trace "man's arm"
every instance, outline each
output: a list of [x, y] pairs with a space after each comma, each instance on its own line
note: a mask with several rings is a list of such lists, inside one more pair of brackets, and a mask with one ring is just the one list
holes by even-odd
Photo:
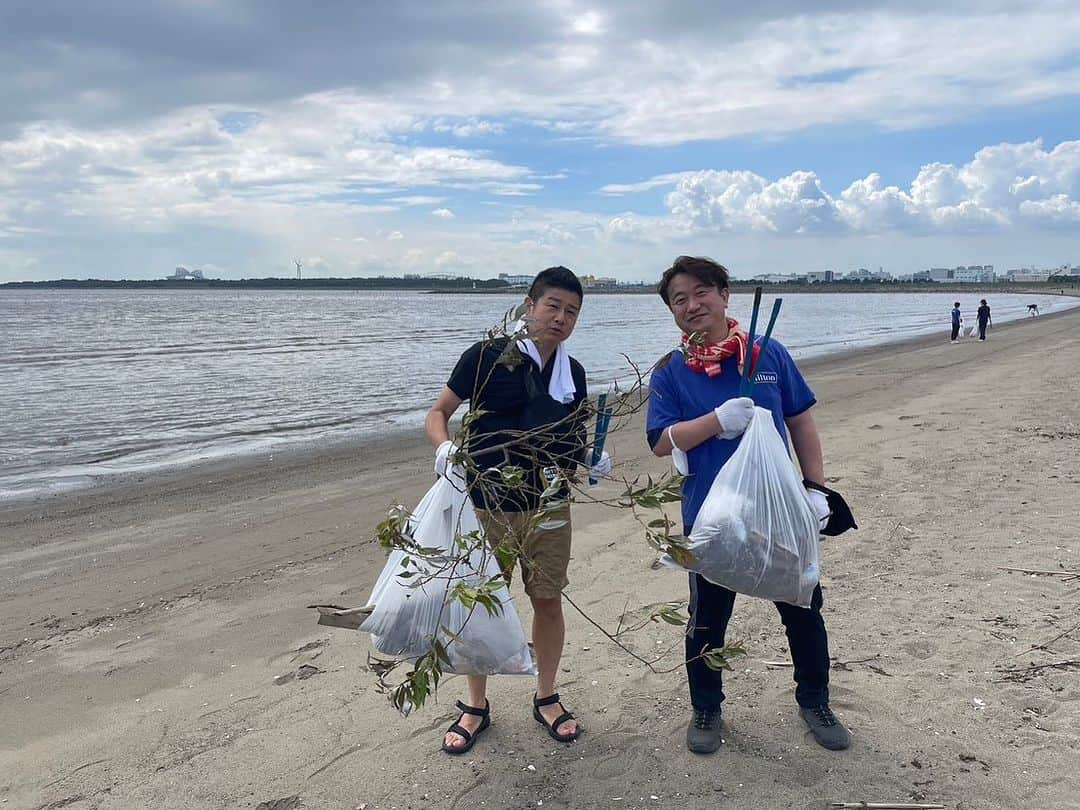
[[448, 387], [444, 388], [432, 406], [425, 419], [425, 429], [428, 440], [434, 446], [438, 447], [449, 440], [448, 424], [450, 419], [464, 401]]
[[[679, 448], [685, 452], [694, 448], [711, 438], [715, 437], [721, 429], [715, 412], [710, 412], [691, 420], [677, 423], [671, 426], [670, 430], [674, 435], [675, 442]], [[668, 429], [664, 429], [652, 450], [654, 454], [659, 457], [670, 456], [673, 448]]]
[[811, 410], [807, 409], [801, 413], [785, 420], [791, 438], [792, 444], [804, 478], [817, 484], [824, 485], [823, 458], [820, 436]]

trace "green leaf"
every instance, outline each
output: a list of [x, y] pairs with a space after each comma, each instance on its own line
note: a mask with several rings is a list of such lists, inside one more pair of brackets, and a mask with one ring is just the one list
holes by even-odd
[[501, 570], [508, 570], [513, 566], [517, 559], [517, 552], [511, 545], [499, 545], [494, 549], [494, 553]]
[[655, 615], [662, 621], [674, 626], [685, 626], [689, 620], [688, 616], [683, 616], [677, 609], [671, 606], [665, 606]]
[[500, 473], [503, 484], [509, 487], [519, 487], [525, 482], [525, 471], [522, 467], [514, 465], [506, 465], [500, 468]]
[[729, 671], [733, 669], [730, 662], [733, 659], [743, 656], [747, 653], [741, 644], [736, 643], [719, 648], [706, 649], [702, 654], [702, 659], [709, 668], [718, 671], [727, 670]]

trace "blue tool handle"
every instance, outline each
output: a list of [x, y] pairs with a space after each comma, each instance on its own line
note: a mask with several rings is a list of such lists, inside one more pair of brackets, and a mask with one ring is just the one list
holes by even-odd
[[752, 348], [754, 344], [755, 334], [762, 296], [762, 286], [755, 287], [750, 327], [748, 334], [747, 349], [748, 356], [745, 361], [742, 378], [740, 382], [739, 391], [739, 396], [749, 396], [753, 386], [752, 377]]
[[[740, 384], [740, 396], [750, 396], [753, 390], [757, 364], [753, 362], [753, 338], [748, 341], [748, 356], [746, 360], [744, 371], [745, 376]], [[773, 330], [781, 308], [783, 299], [778, 297], [774, 302], [766, 331], [762, 339], [759, 350], [759, 357], [764, 354], [769, 344]]]
[[[602, 457], [603, 445], [611, 415], [612, 409], [606, 407], [607, 393], [603, 393], [598, 396], [597, 405], [597, 416], [595, 432], [590, 468], [598, 463]], [[598, 484], [598, 480], [590, 475], [589, 480], [590, 485]]]
[[774, 326], [781, 308], [783, 298], [777, 298], [774, 302], [773, 307], [767, 329], [761, 343], [760, 352], [759, 356], [764, 354], [768, 346]]

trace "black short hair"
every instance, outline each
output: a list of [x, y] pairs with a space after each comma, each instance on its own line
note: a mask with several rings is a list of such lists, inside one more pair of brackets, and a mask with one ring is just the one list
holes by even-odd
[[554, 288], [561, 289], [577, 294], [579, 300], [583, 299], [583, 289], [580, 281], [572, 271], [562, 265], [544, 269], [535, 277], [528, 291], [528, 297], [533, 301], [537, 301], [549, 289]]
[[958, 307], [960, 306], [960, 302], [954, 302], [954, 307]]
[[673, 278], [678, 275], [684, 273], [690, 275], [704, 283], [714, 286], [721, 291], [728, 288], [730, 273], [726, 268], [713, 260], [706, 257], [694, 257], [682, 255], [678, 257], [674, 262], [663, 274], [658, 286], [658, 292], [665, 304], [670, 308], [670, 302], [668, 294], [668, 288]]

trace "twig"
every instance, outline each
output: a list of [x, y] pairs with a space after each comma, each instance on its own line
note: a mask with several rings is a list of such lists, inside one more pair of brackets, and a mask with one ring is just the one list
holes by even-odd
[[1021, 653], [1017, 653], [1014, 657], [1018, 657], [1040, 649], [1046, 649], [1049, 645], [1079, 629], [1080, 629], [1080, 622], [1062, 633], [1047, 641], [1035, 645]]
[[617, 637], [613, 635], [591, 617], [568, 596], [563, 591], [562, 598], [572, 606], [582, 617], [596, 628], [606, 637], [629, 655], [645, 665], [654, 672], [653, 663], [636, 653], [620, 641]]
[[1080, 571], [1070, 571], [1066, 570], [1056, 571], [1051, 571], [1021, 568], [997, 566], [999, 570], [1023, 573], [1035, 576], [1046, 576], [1060, 578], [1065, 582], [1080, 581]]
[[871, 802], [862, 801], [858, 802], [832, 802], [828, 807], [833, 808], [851, 810], [944, 810], [945, 805], [936, 803], [911, 803]]
[[630, 600], [630, 596], [627, 596], [623, 611], [620, 615], [618, 624], [615, 633], [616, 637], [620, 634], [625, 616], [629, 606]]
[[1048, 669], [1061, 669], [1080, 668], [1080, 659], [1071, 659], [1043, 664], [1033, 665], [1026, 667], [1017, 667], [1002, 670], [1003, 677], [998, 681], [1021, 681], [1026, 680], [1038, 674], [1042, 671]]
[[855, 664], [867, 664], [869, 668], [881, 674], [891, 677], [888, 673], [881, 669], [868, 664], [868, 662], [879, 659], [881, 654], [876, 654], [863, 659], [856, 659], [848, 661], [842, 661], [836, 658], [832, 659], [831, 667], [838, 670], [847, 671], [851, 671], [850, 665]]

